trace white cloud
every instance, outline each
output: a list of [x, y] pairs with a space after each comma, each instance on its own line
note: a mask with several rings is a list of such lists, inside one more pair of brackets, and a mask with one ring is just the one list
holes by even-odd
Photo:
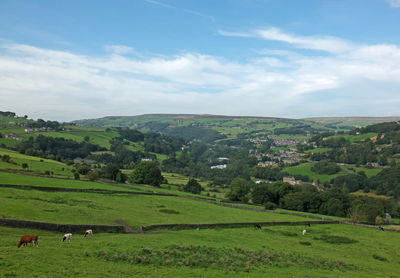
[[279, 29], [274, 27], [259, 29], [247, 33], [233, 32], [219, 31], [220, 34], [225, 36], [244, 37], [255, 37], [263, 39], [263, 40], [278, 41], [294, 45], [296, 47], [307, 49], [320, 50], [329, 52], [334, 53], [340, 53], [351, 50], [356, 46], [350, 42], [335, 37], [327, 36], [298, 36], [286, 33]]
[[105, 48], [108, 51], [117, 54], [122, 54], [120, 55], [132, 53], [133, 52], [133, 48], [128, 46], [122, 45], [106, 45]]
[[400, 8], [400, 0], [387, 0], [387, 1], [391, 7], [396, 8]]
[[[263, 49], [247, 62], [238, 62], [214, 56], [195, 53], [187, 53], [171, 56], [154, 56], [142, 58], [121, 55], [132, 49], [126, 46], [107, 46], [111, 53], [103, 56], [82, 55], [65, 51], [59, 51], [19, 44], [4, 44], [0, 46], [0, 96], [1, 110], [10, 110], [38, 118], [65, 120], [99, 117], [107, 115], [134, 115], [146, 113], [200, 113], [234, 115], [277, 116], [289, 117], [341, 115], [397, 115], [400, 102], [400, 48], [395, 45], [361, 45], [331, 37], [305, 37], [290, 35], [275, 29], [265, 30], [260, 36], [292, 44], [295, 48], [291, 51]], [[329, 51], [327, 56], [307, 55], [296, 50], [303, 47]], [[330, 40], [338, 44], [326, 44]]]

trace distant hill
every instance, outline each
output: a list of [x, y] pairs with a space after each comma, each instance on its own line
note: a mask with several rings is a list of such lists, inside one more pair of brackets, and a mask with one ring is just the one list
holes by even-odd
[[374, 124], [386, 122], [400, 121], [400, 117], [313, 117], [309, 118], [304, 118], [304, 120], [327, 124], [336, 124], [341, 125], [341, 124], [353, 126], [357, 127], [361, 127]]
[[146, 114], [135, 116], [112, 116], [95, 119], [90, 119], [74, 121], [75, 124], [82, 126], [113, 127], [125, 127], [132, 128], [148, 132], [149, 131], [158, 132], [170, 135], [183, 137], [189, 139], [198, 139], [209, 142], [224, 139], [251, 138], [264, 137], [268, 135], [282, 136], [286, 135], [297, 136], [308, 136], [312, 134], [329, 131], [347, 131], [361, 126], [388, 121], [395, 121], [400, 120], [400, 117], [342, 117], [294, 119], [270, 117], [237, 116], [182, 114]]

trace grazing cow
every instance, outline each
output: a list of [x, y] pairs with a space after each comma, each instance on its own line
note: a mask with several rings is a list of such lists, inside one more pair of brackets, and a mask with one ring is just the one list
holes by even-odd
[[68, 240], [70, 242], [72, 239], [72, 233], [68, 233], [64, 235], [62, 239], [62, 243], [63, 242], [66, 240]]
[[302, 235], [305, 236], [307, 232], [305, 229], [302, 231]]
[[380, 226], [377, 228], [381, 231], [384, 231], [384, 228], [381, 226]]
[[88, 229], [90, 230], [86, 230], [84, 234], [84, 237], [89, 236], [87, 235], [93, 236], [93, 233], [92, 229]]
[[311, 226], [311, 225], [308, 221], [305, 225], [309, 227]]
[[22, 236], [19, 243], [18, 244], [18, 248], [23, 244], [25, 246], [27, 246], [28, 243], [32, 242], [34, 246], [38, 246], [38, 235], [25, 235], [23, 236]]
[[255, 224], [254, 227], [256, 229], [260, 229], [261, 231], [261, 225], [259, 224]]

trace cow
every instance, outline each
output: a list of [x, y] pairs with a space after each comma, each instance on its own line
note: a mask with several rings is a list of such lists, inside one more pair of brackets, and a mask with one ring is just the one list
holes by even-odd
[[260, 229], [261, 231], [261, 225], [259, 224], [255, 224], [254, 227], [256, 229]]
[[93, 233], [92, 229], [88, 229], [90, 230], [86, 230], [84, 234], [84, 237], [89, 236], [87, 235], [93, 236]]
[[381, 225], [380, 227], [379, 225], [378, 230], [383, 231], [384, 231], [384, 229]]
[[302, 235], [305, 236], [307, 232], [305, 229], [302, 231]]
[[62, 243], [63, 242], [67, 240], [70, 242], [72, 239], [72, 233], [68, 233], [64, 235], [62, 239]]
[[22, 245], [27, 246], [28, 243], [32, 242], [34, 246], [38, 247], [38, 235], [25, 235], [21, 237], [20, 241], [17, 246], [18, 246], [18, 248]]

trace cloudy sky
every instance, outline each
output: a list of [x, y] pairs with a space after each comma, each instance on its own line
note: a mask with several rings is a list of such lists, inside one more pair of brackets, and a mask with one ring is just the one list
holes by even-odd
[[44, 1], [0, 0], [0, 111], [10, 110], [34, 118], [65, 121], [114, 115], [136, 115], [150, 113], [179, 113], [282, 117], [297, 118], [316, 116], [400, 116], [400, 0], [134, 0], [119, 1], [93, 0]]

